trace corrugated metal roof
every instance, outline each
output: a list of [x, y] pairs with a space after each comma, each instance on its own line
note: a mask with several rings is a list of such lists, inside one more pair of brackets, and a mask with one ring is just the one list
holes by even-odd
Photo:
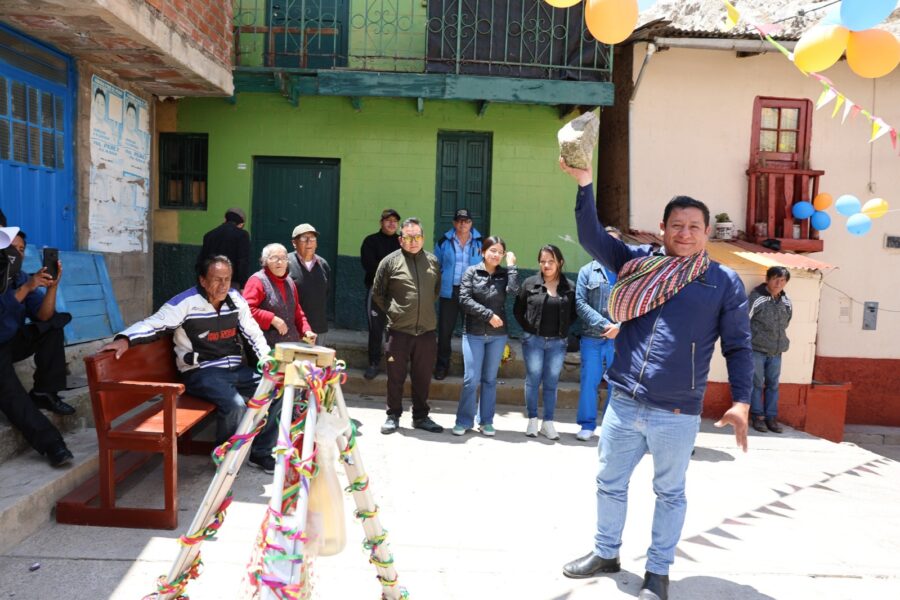
[[[776, 266], [784, 266], [791, 269], [826, 273], [838, 267], [812, 259], [802, 254], [776, 252], [762, 246], [741, 240], [727, 241], [711, 239], [707, 247], [712, 259], [730, 266], [735, 266], [740, 261], [748, 261], [765, 267]], [[663, 239], [658, 235], [650, 232], [635, 230], [631, 230], [622, 235], [626, 243], [639, 245], [648, 244], [662, 246]]]
[[[726, 9], [721, 0], [659, 0], [654, 6], [640, 13], [638, 24], [630, 39], [631, 41], [646, 40], [656, 37], [682, 37], [744, 39], [759, 39], [759, 34], [744, 21], [730, 31], [726, 31]], [[745, 19], [755, 21], [760, 24], [771, 24], [776, 23], [783, 28], [772, 37], [783, 40], [796, 40], [808, 29], [820, 21], [832, 9], [833, 0], [732, 0], [735, 7]], [[900, 36], [900, 8], [877, 28], [888, 30]]]

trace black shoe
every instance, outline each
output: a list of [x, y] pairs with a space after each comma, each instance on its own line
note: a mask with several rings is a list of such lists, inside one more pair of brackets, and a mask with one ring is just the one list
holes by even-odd
[[435, 369], [433, 375], [434, 379], [439, 381], [443, 380], [447, 377], [448, 373], [448, 369], [444, 367], [439, 367]]
[[70, 463], [74, 458], [73, 454], [69, 450], [63, 442], [59, 442], [59, 444], [46, 453], [49, 462], [52, 467], [59, 467]]
[[759, 432], [764, 433], [768, 431], [766, 424], [765, 418], [761, 417], [752, 417], [752, 426], [755, 430]]
[[563, 566], [563, 573], [566, 577], [579, 579], [592, 577], [600, 574], [609, 573], [616, 573], [620, 571], [620, 562], [618, 557], [610, 559], [603, 558], [598, 556], [592, 552], [586, 555], [570, 562]]
[[262, 470], [267, 474], [273, 474], [275, 469], [275, 458], [269, 455], [255, 457], [251, 456], [249, 459], [248, 464], [252, 467]]
[[646, 571], [641, 590], [638, 596], [638, 600], [667, 600], [668, 596], [668, 591], [669, 579], [668, 575], [660, 575]]
[[388, 416], [385, 422], [381, 427], [381, 433], [385, 435], [395, 433], [399, 428], [399, 418], [392, 416]]
[[379, 366], [376, 364], [370, 364], [366, 370], [364, 374], [364, 378], [368, 380], [374, 379], [378, 374], [379, 370]]
[[425, 418], [413, 420], [413, 424], [414, 428], [418, 429], [422, 429], [432, 433], [439, 433], [443, 432], [444, 428], [435, 422], [429, 417], [425, 417]]
[[29, 394], [32, 400], [38, 408], [45, 409], [57, 414], [67, 416], [75, 413], [76, 409], [62, 400], [56, 392], [35, 392], [33, 389]]
[[766, 418], [765, 421], [765, 425], [768, 430], [775, 433], [779, 434], [783, 432], [783, 428], [777, 421], [777, 419], [773, 418]]

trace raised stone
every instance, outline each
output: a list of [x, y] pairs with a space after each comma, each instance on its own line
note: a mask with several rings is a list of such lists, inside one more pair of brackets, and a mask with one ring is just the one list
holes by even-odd
[[592, 112], [587, 112], [567, 123], [558, 133], [558, 140], [560, 148], [560, 156], [569, 167], [584, 170], [590, 168], [593, 150], [598, 140], [599, 126], [599, 120], [596, 114]]

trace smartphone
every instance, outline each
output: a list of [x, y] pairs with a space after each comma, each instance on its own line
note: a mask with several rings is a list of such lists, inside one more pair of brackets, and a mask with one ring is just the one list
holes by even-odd
[[46, 271], [54, 280], [58, 278], [58, 249], [54, 248], [46, 247], [43, 250], [42, 266], [46, 269]]

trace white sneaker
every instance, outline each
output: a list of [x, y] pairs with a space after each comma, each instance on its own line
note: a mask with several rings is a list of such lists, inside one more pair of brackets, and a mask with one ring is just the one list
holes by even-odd
[[558, 440], [560, 436], [556, 431], [553, 421], [543, 421], [539, 433], [544, 436], [551, 440]]
[[576, 435], [576, 439], [580, 441], [590, 441], [593, 436], [593, 430], [585, 429], [581, 429]]
[[527, 427], [526, 432], [526, 436], [531, 437], [537, 437], [539, 428], [538, 423], [538, 418], [529, 418]]

